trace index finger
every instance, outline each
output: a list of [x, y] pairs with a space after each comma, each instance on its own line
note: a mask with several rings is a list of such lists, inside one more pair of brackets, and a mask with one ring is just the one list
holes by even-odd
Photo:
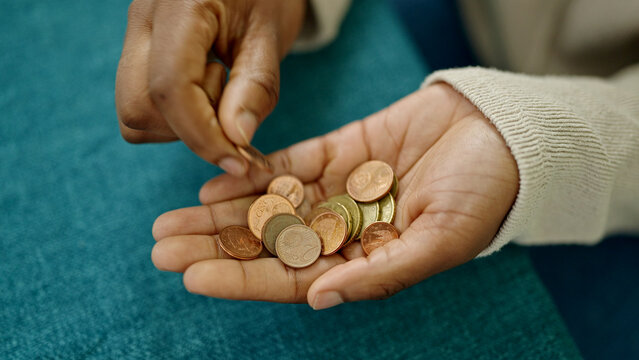
[[207, 161], [218, 164], [224, 159], [230, 157], [242, 165], [236, 168], [233, 175], [243, 175], [247, 167], [245, 162], [223, 132], [215, 112], [203, 87], [208, 51], [219, 36], [220, 27], [218, 16], [221, 10], [208, 3], [191, 1], [183, 2], [164, 1], [159, 3], [155, 9], [151, 42], [149, 80], [149, 89], [152, 100], [163, 115], [171, 128], [191, 150]]

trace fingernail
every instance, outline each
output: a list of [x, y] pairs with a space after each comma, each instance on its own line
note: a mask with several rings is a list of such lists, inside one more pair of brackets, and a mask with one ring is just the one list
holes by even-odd
[[258, 121], [256, 117], [252, 112], [248, 111], [243, 111], [238, 117], [236, 122], [236, 126], [239, 132], [243, 139], [247, 143], [244, 145], [250, 145], [250, 140], [254, 134], [258, 125]]
[[232, 157], [226, 157], [219, 161], [219, 167], [228, 173], [234, 176], [239, 177], [245, 175], [246, 171], [245, 167], [244, 162], [236, 158]]
[[330, 308], [338, 305], [344, 302], [341, 296], [338, 292], [332, 291], [324, 292], [316, 295], [312, 305], [311, 305], [314, 310], [320, 310]]

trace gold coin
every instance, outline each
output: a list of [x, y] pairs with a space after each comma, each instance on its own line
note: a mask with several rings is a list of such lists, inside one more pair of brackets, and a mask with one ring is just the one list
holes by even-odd
[[322, 207], [326, 208], [335, 212], [339, 215], [345, 220], [347, 225], [347, 229], [350, 235], [351, 230], [353, 227], [353, 221], [347, 209], [341, 203], [327, 201], [327, 202], [322, 203], [317, 207]]
[[360, 165], [352, 171], [347, 180], [346, 186], [348, 194], [354, 199], [361, 202], [372, 202], [380, 199], [388, 193], [392, 186], [394, 178], [394, 173], [390, 165], [382, 161], [372, 160], [364, 163]]
[[289, 175], [283, 175], [275, 178], [271, 181], [267, 189], [267, 194], [276, 194], [285, 197], [292, 203], [295, 208], [299, 207], [304, 199], [304, 187], [302, 182], [296, 177]]
[[365, 203], [357, 202], [358, 207], [359, 207], [362, 214], [362, 225], [361, 230], [357, 236], [357, 238], [361, 238], [363, 230], [371, 224], [379, 220], [380, 216], [380, 207], [379, 202], [375, 202]]
[[398, 189], [398, 179], [396, 175], [394, 175], [393, 183], [390, 190], [390, 194], [394, 197], [396, 198], [397, 197]]
[[326, 256], [333, 254], [339, 250], [344, 244], [347, 241], [348, 237], [347, 225], [343, 218], [336, 213], [330, 211], [321, 214], [314, 219], [310, 226], [319, 236], [322, 242], [322, 255]]
[[295, 209], [291, 203], [285, 198], [281, 196], [273, 194], [268, 194], [258, 197], [250, 206], [248, 212], [248, 226], [252, 233], [259, 239], [261, 239], [262, 233], [262, 229], [267, 220], [274, 215], [284, 213], [295, 214]]
[[352, 226], [349, 230], [348, 242], [352, 241], [358, 235], [361, 230], [362, 224], [362, 214], [356, 202], [347, 194], [340, 195], [334, 196], [328, 199], [328, 202], [335, 202], [340, 204], [344, 206], [348, 212], [352, 220]]
[[273, 168], [271, 164], [265, 156], [261, 152], [251, 145], [247, 146], [242, 146], [236, 145], [236, 148], [240, 154], [252, 164], [257, 165], [260, 169], [265, 170], [269, 172], [273, 172]]
[[281, 231], [276, 240], [275, 246], [277, 255], [283, 263], [290, 267], [297, 268], [303, 268], [311, 265], [317, 260], [321, 253], [322, 247], [320, 238], [316, 232], [309, 227], [302, 225], [291, 225]]
[[390, 194], [387, 195], [379, 201], [380, 207], [380, 216], [379, 220], [383, 222], [392, 223], [394, 220], [396, 208], [395, 198]]
[[364, 231], [362, 235], [361, 245], [365, 253], [368, 255], [374, 250], [395, 239], [399, 238], [399, 234], [396, 228], [391, 224], [384, 222], [375, 222], [367, 227]]
[[266, 221], [262, 230], [262, 242], [264, 243], [264, 247], [272, 254], [277, 256], [275, 248], [275, 244], [277, 237], [282, 230], [291, 225], [298, 224], [304, 224], [304, 220], [297, 216], [292, 214], [282, 213], [273, 216]]

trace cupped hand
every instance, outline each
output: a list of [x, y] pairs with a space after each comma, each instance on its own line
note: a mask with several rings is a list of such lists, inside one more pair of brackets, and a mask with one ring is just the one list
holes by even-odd
[[[202, 158], [237, 176], [244, 175], [249, 165], [235, 149], [234, 144], [248, 145], [257, 127], [277, 104], [279, 90], [279, 64], [298, 34], [304, 17], [305, 0], [134, 0], [129, 9], [127, 31], [116, 79], [116, 106], [122, 135], [128, 142], [160, 142], [180, 139]], [[213, 56], [230, 67], [229, 82], [224, 86], [227, 74], [224, 66], [214, 61], [208, 62]]]
[[[219, 298], [261, 300], [281, 302], [307, 302], [316, 310], [351, 301], [384, 298], [440, 272], [471, 260], [489, 245], [513, 203], [518, 191], [518, 174], [516, 164], [502, 137], [488, 120], [466, 99], [447, 85], [436, 84], [415, 92], [387, 108], [361, 121], [354, 122], [324, 136], [302, 142], [269, 156], [276, 166], [276, 174], [267, 174], [254, 170], [246, 177], [239, 180], [224, 174], [209, 181], [200, 191], [201, 206], [176, 210], [161, 215], [154, 224], [153, 234], [157, 241], [152, 253], [153, 263], [161, 270], [184, 272], [184, 285], [191, 292]], [[370, 159], [383, 160], [393, 167], [400, 180], [395, 223], [401, 234], [399, 238], [365, 256], [358, 241], [336, 254], [321, 258], [310, 267], [296, 270], [285, 266], [279, 259], [265, 256], [248, 262], [231, 259], [217, 246], [216, 237], [221, 229], [232, 224], [246, 225], [247, 209], [257, 194], [263, 193], [272, 177], [287, 173], [299, 177], [305, 184], [305, 197], [314, 203], [344, 192], [347, 177], [356, 166]]]

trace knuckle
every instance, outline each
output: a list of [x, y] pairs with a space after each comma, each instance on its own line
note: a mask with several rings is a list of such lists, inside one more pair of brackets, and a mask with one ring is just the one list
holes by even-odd
[[[149, 95], [153, 103], [157, 104], [165, 102], [174, 96], [175, 90], [178, 85], [178, 81], [174, 76], [168, 75], [159, 75], [153, 77], [149, 82]], [[171, 71], [167, 71], [167, 73], [172, 73]]]
[[129, 6], [128, 8], [127, 15], [129, 21], [140, 17], [145, 16], [148, 9], [148, 7], [146, 3], [147, 0], [133, 0]]
[[376, 295], [374, 298], [381, 300], [389, 298], [407, 287], [405, 284], [397, 280], [393, 280], [393, 281], [377, 284]]
[[118, 116], [121, 123], [125, 126], [130, 129], [139, 130], [144, 130], [148, 128], [150, 124], [151, 120], [148, 116], [144, 114], [145, 112], [131, 106], [125, 106], [118, 110]]
[[259, 88], [267, 95], [267, 99], [270, 107], [273, 109], [279, 100], [279, 76], [274, 70], [270, 69], [261, 69], [260, 71], [250, 77], [249, 81]]

